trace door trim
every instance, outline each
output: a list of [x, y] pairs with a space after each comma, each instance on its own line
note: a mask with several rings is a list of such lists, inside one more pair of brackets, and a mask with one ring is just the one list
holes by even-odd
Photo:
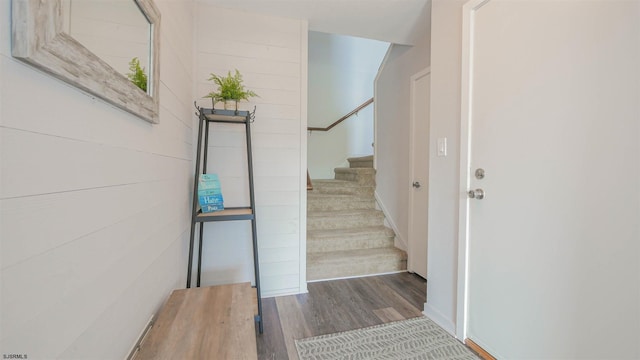
[[474, 352], [481, 358], [484, 360], [496, 360], [496, 358], [473, 341], [467, 338], [464, 342], [467, 347], [468, 347]]
[[[409, 107], [410, 107], [409, 154], [409, 162], [410, 166], [409, 171], [409, 178], [411, 182], [415, 181], [414, 154], [414, 136], [416, 121], [416, 117], [414, 103], [416, 82], [420, 79], [424, 77], [430, 76], [431, 72], [430, 67], [427, 67], [414, 74], [410, 78], [410, 93], [409, 98], [410, 102]], [[413, 207], [415, 200], [413, 196], [414, 188], [409, 186], [409, 199], [408, 224], [407, 249], [409, 253], [411, 251], [410, 246], [414, 220]], [[408, 270], [415, 269], [414, 262], [410, 256], [408, 257], [407, 268]], [[428, 269], [425, 275], [428, 276]], [[430, 113], [429, 115], [429, 123], [430, 121]], [[429, 139], [428, 134], [426, 139]], [[428, 240], [427, 242], [427, 249], [428, 247]], [[430, 158], [428, 155], [427, 160]]]
[[474, 37], [473, 31], [476, 12], [491, 0], [471, 0], [463, 5], [462, 34], [461, 77], [461, 115], [460, 122], [459, 197], [458, 232], [458, 261], [456, 334], [457, 339], [467, 339], [468, 313], [468, 266], [469, 256], [468, 251], [469, 231], [468, 227], [469, 201], [467, 194], [470, 184], [470, 165], [471, 133], [470, 129], [472, 104], [473, 55]]

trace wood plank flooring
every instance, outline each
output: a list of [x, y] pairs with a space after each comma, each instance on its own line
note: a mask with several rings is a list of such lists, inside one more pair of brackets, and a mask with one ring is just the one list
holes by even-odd
[[405, 272], [394, 274], [350, 279], [308, 283], [309, 294], [305, 294], [263, 299], [264, 334], [257, 334], [258, 359], [268, 360], [298, 360], [294, 340], [307, 337], [350, 330], [405, 319], [421, 316], [426, 297], [426, 281], [419, 276]]

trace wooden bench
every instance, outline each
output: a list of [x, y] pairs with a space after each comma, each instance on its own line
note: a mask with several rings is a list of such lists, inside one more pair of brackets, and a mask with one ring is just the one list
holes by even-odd
[[140, 346], [140, 350], [134, 358], [135, 360], [154, 359], [257, 359], [257, 353], [254, 316], [257, 312], [256, 299], [256, 290], [248, 283], [184, 289], [173, 291], [166, 304], [162, 307], [154, 324]]

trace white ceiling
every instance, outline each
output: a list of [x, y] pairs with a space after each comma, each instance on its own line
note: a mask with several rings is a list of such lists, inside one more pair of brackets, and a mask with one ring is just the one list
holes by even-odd
[[355, 36], [400, 44], [411, 45], [412, 41], [410, 34], [430, 0], [199, 0], [199, 1], [222, 7], [283, 17], [308, 20], [309, 30], [337, 34]]

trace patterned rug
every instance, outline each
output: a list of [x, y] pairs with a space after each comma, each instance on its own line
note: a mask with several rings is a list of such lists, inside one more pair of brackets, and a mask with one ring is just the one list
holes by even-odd
[[395, 360], [422, 359], [440, 359], [475, 360], [480, 359], [453, 337], [425, 316], [360, 329], [308, 338], [295, 341], [297, 350], [300, 360], [339, 359], [391, 359]]

